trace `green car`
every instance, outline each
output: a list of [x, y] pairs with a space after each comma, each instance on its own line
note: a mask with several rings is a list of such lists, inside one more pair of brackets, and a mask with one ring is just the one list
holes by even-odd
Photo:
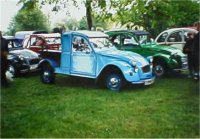
[[105, 33], [109, 35], [110, 42], [111, 41], [118, 49], [128, 51], [132, 51], [142, 55], [143, 57], [153, 56], [153, 67], [154, 72], [157, 77], [161, 77], [165, 75], [167, 73], [174, 71], [180, 71], [187, 70], [188, 66], [187, 60], [187, 56], [180, 51], [179, 49], [172, 47], [156, 45], [149, 37], [149, 33], [144, 31], [122, 30], [119, 30], [115, 31], [109, 31]]

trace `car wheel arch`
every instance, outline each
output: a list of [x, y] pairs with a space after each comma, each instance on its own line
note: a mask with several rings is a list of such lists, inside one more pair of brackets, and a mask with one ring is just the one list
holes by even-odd
[[119, 73], [124, 76], [122, 71], [118, 66], [114, 65], [108, 65], [104, 67], [100, 73], [97, 78], [97, 80], [100, 80], [104, 78], [108, 73], [112, 71], [112, 72], [116, 72]]

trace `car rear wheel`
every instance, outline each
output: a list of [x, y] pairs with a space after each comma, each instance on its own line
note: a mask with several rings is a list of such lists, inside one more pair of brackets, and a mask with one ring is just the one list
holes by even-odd
[[55, 74], [52, 67], [49, 65], [44, 65], [41, 70], [41, 74], [40, 77], [42, 82], [46, 84], [51, 84], [55, 82]]
[[122, 75], [118, 73], [119, 74], [115, 73], [111, 73], [113, 74], [108, 74], [106, 77], [105, 84], [106, 82], [106, 88], [113, 91], [117, 91], [121, 90], [124, 84], [124, 79]]

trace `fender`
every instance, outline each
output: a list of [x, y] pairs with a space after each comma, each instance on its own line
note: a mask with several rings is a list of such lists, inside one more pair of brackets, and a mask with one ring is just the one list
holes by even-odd
[[171, 58], [170, 55], [168, 55], [157, 53], [159, 54], [154, 55], [154, 57], [156, 57], [165, 61], [163, 62], [166, 62], [167, 66], [170, 68], [176, 67], [178, 64], [178, 62], [174, 59]]
[[103, 72], [106, 67], [111, 66], [116, 66], [121, 72], [126, 80], [130, 82], [136, 81], [140, 80], [139, 75], [139, 73], [135, 73], [134, 70], [133, 66], [132, 66], [126, 62], [124, 61], [114, 61], [107, 63], [103, 68], [102, 66], [101, 70], [97, 71], [97, 77], [99, 77], [99, 75]]
[[51, 59], [43, 59], [39, 62], [38, 67], [41, 67], [42, 65], [42, 64], [46, 63], [50, 64], [53, 68], [60, 66], [59, 65], [55, 60]]
[[152, 57], [155, 59], [161, 59], [165, 62], [167, 63], [165, 64], [169, 64], [170, 58], [170, 56], [168, 55], [163, 54], [159, 53], [157, 54], [156, 54]]

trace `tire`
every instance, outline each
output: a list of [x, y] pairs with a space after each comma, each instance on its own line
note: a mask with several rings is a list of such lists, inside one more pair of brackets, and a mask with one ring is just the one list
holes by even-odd
[[153, 73], [157, 76], [155, 77], [160, 77], [161, 78], [162, 76], [163, 78], [166, 73], [166, 67], [164, 63], [165, 62], [156, 62], [154, 65], [153, 69]]
[[10, 77], [13, 78], [17, 76], [17, 72], [15, 67], [11, 64], [10, 65], [9, 63], [8, 68], [6, 72], [6, 74], [10, 74]]
[[124, 79], [122, 75], [118, 73], [113, 73], [111, 74], [107, 74], [106, 78], [105, 79], [105, 85], [107, 89], [114, 91], [119, 91], [123, 88], [124, 84]]
[[40, 77], [42, 82], [46, 84], [51, 84], [55, 83], [55, 74], [53, 68], [49, 65], [48, 64], [44, 65], [41, 69], [41, 72]]

